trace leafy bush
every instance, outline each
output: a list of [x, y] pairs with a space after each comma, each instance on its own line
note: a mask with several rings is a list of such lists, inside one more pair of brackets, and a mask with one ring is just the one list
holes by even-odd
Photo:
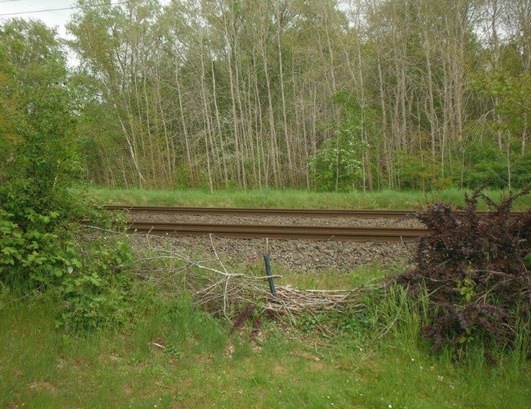
[[494, 188], [505, 188], [507, 185], [507, 164], [503, 154], [493, 141], [481, 140], [474, 138], [465, 146], [464, 155], [465, 159], [463, 175], [463, 182], [465, 186], [474, 189], [487, 185]]
[[68, 268], [79, 263], [71, 242], [65, 237], [69, 237], [69, 233], [58, 229], [55, 220], [60, 216], [58, 212], [53, 211], [48, 214], [38, 214], [32, 209], [25, 209], [18, 215], [24, 219], [22, 225], [16, 222], [17, 218], [13, 214], [0, 209], [0, 245], [2, 249], [0, 253], [0, 281], [9, 287], [24, 291], [36, 289], [45, 289], [58, 284]]
[[[427, 321], [423, 330], [424, 336], [431, 341], [437, 350], [447, 345], [462, 353], [471, 342], [480, 341], [489, 352], [495, 348], [515, 346], [519, 326], [529, 324], [531, 317], [531, 274], [525, 260], [531, 250], [531, 210], [515, 218], [510, 213], [513, 200], [528, 193], [509, 196], [498, 205], [478, 190], [470, 197], [466, 196], [466, 204], [461, 213], [439, 202], [424, 212], [417, 213], [416, 217], [430, 229], [431, 233], [420, 240], [415, 260], [416, 267], [400, 276], [397, 281], [418, 298], [425, 291], [428, 295]], [[476, 208], [480, 198], [486, 201], [490, 209], [489, 213], [479, 213]]]
[[24, 293], [35, 290], [42, 291], [50, 289], [58, 289], [63, 299], [63, 310], [57, 324], [70, 330], [89, 330], [108, 325], [119, 325], [126, 322], [131, 308], [128, 295], [131, 289], [132, 280], [126, 266], [132, 257], [131, 247], [126, 239], [107, 239], [103, 237], [93, 237], [76, 241], [80, 236], [79, 227], [72, 223], [64, 225], [58, 220], [59, 212], [53, 211], [48, 214], [38, 214], [31, 209], [26, 209], [18, 215], [19, 220], [23, 216], [23, 223], [18, 224], [13, 214], [0, 209], [0, 283], [15, 292]]
[[80, 259], [79, 263], [69, 268], [59, 288], [63, 304], [62, 314], [58, 320], [58, 325], [69, 330], [92, 330], [102, 327], [111, 327], [120, 326], [126, 323], [132, 311], [131, 298], [130, 296], [133, 282], [131, 275], [126, 273], [125, 265], [132, 260], [131, 247], [126, 239], [98, 238], [90, 241], [84, 241], [82, 245], [78, 245], [77, 249]]
[[36, 290], [58, 289], [63, 296], [65, 309], [59, 322], [66, 327], [92, 329], [107, 322], [118, 323], [124, 322], [128, 306], [126, 299], [130, 278], [123, 264], [129, 260], [130, 250], [126, 242], [105, 243], [102, 238], [94, 237], [80, 242], [80, 220], [91, 213], [93, 221], [103, 219], [88, 207], [82, 196], [72, 194], [71, 189], [82, 173], [78, 158], [75, 132], [75, 117], [71, 109], [71, 99], [65, 86], [68, 81], [65, 58], [55, 32], [41, 23], [21, 20], [13, 20], [0, 27], [0, 56], [5, 57], [0, 60], [0, 107], [8, 113], [0, 125], [0, 201], [0, 283], [13, 292], [25, 293]]
[[478, 140], [474, 138], [465, 145], [464, 157], [463, 182], [464, 186], [472, 189], [476, 189], [487, 185], [492, 188], [504, 189], [509, 185], [515, 188], [523, 189], [531, 184], [531, 175], [529, 171], [531, 167], [531, 153], [527, 151], [524, 155], [521, 150], [521, 145], [519, 141], [514, 141], [508, 149], [501, 150], [493, 140]]
[[404, 153], [397, 153], [397, 160], [395, 165], [397, 177], [399, 181], [399, 186], [404, 189], [420, 190], [424, 191], [428, 190], [445, 189], [451, 186], [455, 182], [448, 176], [443, 176], [440, 164], [436, 163], [428, 152], [421, 152], [416, 155]]
[[319, 190], [328, 191], [345, 191], [352, 190], [361, 175], [361, 155], [360, 142], [354, 140], [353, 129], [347, 128], [337, 132], [333, 138], [326, 141], [321, 148], [310, 160], [310, 166], [313, 171], [316, 185]]
[[531, 186], [531, 171], [530, 173], [531, 165], [531, 151], [524, 155], [520, 156], [515, 159], [511, 169], [512, 173], [511, 177], [512, 179], [512, 185], [516, 187], [522, 188], [526, 186]]

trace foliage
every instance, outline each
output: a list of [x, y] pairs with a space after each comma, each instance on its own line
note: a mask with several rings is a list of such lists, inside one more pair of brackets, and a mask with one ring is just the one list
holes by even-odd
[[316, 154], [309, 159], [310, 167], [313, 173], [317, 189], [323, 191], [348, 191], [360, 184], [362, 176], [362, 164], [364, 151], [369, 148], [366, 138], [366, 134], [371, 132], [371, 118], [364, 118], [371, 116], [371, 112], [365, 112], [347, 95], [340, 93], [336, 97], [336, 101], [344, 106], [343, 119], [331, 138], [325, 141]]
[[73, 122], [65, 86], [66, 78], [65, 58], [54, 32], [41, 23], [21, 20], [13, 20], [0, 27], [0, 48], [6, 58], [0, 68], [0, 77], [4, 81], [0, 94], [0, 104], [7, 114], [4, 120], [4, 126], [0, 128], [0, 143], [8, 151], [7, 161], [0, 164], [0, 170], [11, 187], [5, 194], [19, 194], [17, 207], [26, 207], [28, 201], [32, 201], [32, 206], [39, 205], [35, 210], [39, 213], [54, 206], [52, 199], [60, 194], [64, 188], [79, 171], [74, 153]]
[[531, 165], [531, 152], [521, 153], [521, 145], [519, 141], [515, 141], [508, 145], [505, 150], [500, 150], [496, 143], [487, 137], [474, 137], [465, 144], [463, 154], [464, 158], [462, 171], [463, 175], [463, 185], [468, 188], [472, 189], [476, 189], [487, 185], [493, 188], [497, 188], [502, 189], [510, 185], [514, 188], [524, 189], [531, 184], [531, 176], [528, 170]]
[[333, 138], [325, 142], [317, 154], [310, 159], [310, 165], [313, 170], [316, 185], [318, 190], [329, 191], [345, 191], [352, 190], [356, 182], [360, 175], [361, 165], [360, 157], [356, 142], [353, 139], [349, 138], [351, 130], [347, 129], [336, 133]]
[[507, 166], [504, 162], [503, 153], [499, 151], [493, 142], [484, 139], [480, 140], [476, 138], [469, 142], [465, 148], [465, 156], [464, 185], [472, 189], [476, 189], [486, 185], [494, 187], [502, 187], [507, 186]]
[[[517, 161], [529, 151], [529, 16], [522, 0], [499, 2], [498, 7], [490, 7], [488, 2], [388, 1], [230, 1], [209, 2], [144, 0], [111, 3], [98, 0], [82, 0], [68, 26], [71, 36], [68, 43], [80, 62], [67, 85], [73, 97], [86, 180], [104, 186], [162, 188], [207, 186], [211, 190], [232, 186], [243, 189], [315, 187], [324, 190], [342, 191], [360, 187], [365, 190], [406, 188], [428, 190], [451, 186], [470, 187], [491, 178], [500, 188], [522, 186], [523, 170], [516, 177]], [[469, 127], [479, 128], [481, 137], [495, 144], [495, 163], [466, 153]], [[352, 133], [346, 140], [337, 133]]]
[[[516, 160], [528, 152], [529, 114], [529, 62], [528, 37], [529, 15], [524, 13], [523, 0], [505, 1], [494, 9], [484, 2], [468, 3], [424, 0], [413, 3], [402, 0], [344, 2], [328, 1], [230, 1], [210, 2], [143, 0], [112, 3], [95, 0], [82, 0], [68, 26], [70, 51], [76, 52], [79, 64], [65, 77], [66, 65], [51, 30], [41, 25], [9, 20], [2, 28], [0, 50], [0, 134], [0, 175], [13, 160], [14, 147], [25, 137], [17, 130], [25, 108], [41, 105], [43, 98], [66, 89], [71, 98], [65, 126], [75, 117], [75, 131], [86, 180], [105, 186], [143, 186], [150, 188], [194, 187], [285, 188], [316, 186], [324, 190], [348, 190], [354, 188], [418, 188], [426, 190], [459, 184], [463, 178], [448, 178], [458, 165], [464, 176], [473, 173], [469, 186], [492, 173], [486, 160], [476, 169], [459, 162], [476, 159], [457, 152], [467, 138], [463, 130], [474, 124], [486, 139], [499, 142], [494, 171], [516, 169]], [[361, 146], [353, 146], [336, 133], [347, 132]], [[502, 177], [499, 184], [522, 183], [517, 177]], [[20, 86], [26, 91], [36, 90], [27, 98], [21, 98]], [[520, 145], [519, 151], [513, 150], [513, 141]]]
[[0, 280], [11, 287], [28, 290], [37, 288], [44, 289], [59, 283], [67, 268], [78, 262], [72, 248], [71, 237], [67, 230], [69, 223], [79, 216], [80, 206], [75, 203], [68, 190], [76, 176], [78, 170], [72, 134], [72, 120], [68, 110], [67, 95], [61, 83], [65, 78], [64, 58], [54, 33], [41, 23], [15, 20], [4, 25], [0, 31], [0, 47], [7, 57], [0, 69], [7, 84], [0, 95], [0, 104], [10, 103], [10, 114], [7, 119], [7, 125], [0, 133], [0, 137], [10, 150], [8, 165], [2, 168], [3, 183], [0, 187], [0, 239], [3, 248], [0, 257]]
[[71, 190], [82, 171], [78, 159], [76, 141], [74, 133], [75, 121], [66, 85], [67, 79], [64, 54], [54, 32], [41, 23], [13, 20], [0, 27], [0, 54], [6, 57], [0, 66], [0, 106], [9, 108], [9, 114], [0, 127], [0, 145], [8, 150], [7, 161], [0, 164], [0, 176], [3, 180], [0, 186], [0, 283], [17, 293], [58, 289], [64, 299], [64, 310], [59, 322], [70, 329], [92, 329], [102, 325], [123, 323], [129, 307], [125, 296], [130, 288], [130, 279], [122, 267], [129, 261], [130, 249], [126, 242], [105, 242], [102, 238], [92, 237], [88, 241], [77, 242], [81, 236], [80, 221], [89, 215], [94, 223], [106, 219], [87, 206], [85, 196]]
[[16, 288], [20, 290], [45, 289], [59, 284], [67, 270], [79, 264], [70, 236], [67, 232], [57, 226], [57, 219], [59, 215], [58, 211], [53, 211], [48, 214], [39, 214], [30, 208], [25, 208], [23, 214], [18, 216], [23, 218], [24, 225], [19, 224], [13, 214], [0, 209], [0, 244], [2, 248], [0, 255], [0, 282], [9, 287]]
[[85, 241], [83, 247], [79, 246], [77, 250], [81, 260], [75, 265], [69, 267], [60, 287], [63, 303], [62, 312], [57, 324], [69, 330], [92, 330], [103, 327], [115, 327], [123, 325], [128, 322], [132, 309], [131, 293], [133, 283], [131, 274], [124, 274], [125, 267], [132, 259], [131, 249], [128, 241], [121, 239], [115, 239], [104, 237], [89, 242]]
[[531, 186], [531, 172], [528, 170], [531, 169], [531, 151], [529, 151], [524, 155], [520, 156], [515, 159], [512, 165], [512, 182], [515, 187], [523, 188], [527, 186]]
[[[529, 295], [531, 291], [531, 273], [525, 259], [531, 250], [531, 210], [517, 217], [511, 216], [510, 211], [514, 200], [529, 193], [511, 194], [498, 205], [478, 190], [471, 196], [466, 198], [466, 204], [460, 213], [446, 204], [440, 203], [434, 205], [426, 211], [417, 213], [416, 217], [430, 229], [431, 233], [420, 240], [415, 260], [415, 268], [401, 275], [397, 280], [416, 297], [425, 290], [428, 295], [428, 315], [423, 332], [425, 337], [431, 341], [436, 350], [448, 345], [461, 354], [465, 352], [470, 344], [481, 343], [491, 353], [495, 348], [514, 347], [516, 336], [522, 329], [520, 325], [528, 326], [531, 318], [531, 307]], [[478, 199], [484, 199], [491, 211], [482, 214], [477, 211]]]
[[396, 173], [399, 185], [402, 189], [427, 191], [434, 190], [439, 190], [448, 188], [453, 185], [453, 180], [448, 176], [444, 176], [440, 165], [431, 155], [424, 151], [415, 155], [405, 153], [397, 154]]
[[477, 73], [473, 75], [470, 81], [470, 87], [476, 90], [482, 98], [493, 102], [493, 107], [492, 116], [489, 123], [491, 131], [510, 134], [513, 137], [517, 138], [529, 130], [530, 120], [528, 116], [530, 108], [528, 95], [531, 91], [531, 75], [528, 70], [517, 73], [511, 73], [509, 69], [505, 71], [498, 69], [483, 73]]
[[[12, 215], [0, 209], [0, 244], [2, 248], [0, 255], [0, 283], [14, 291], [20, 293], [36, 290], [42, 291], [56, 288], [61, 296], [63, 309], [57, 321], [59, 326], [75, 331], [90, 330], [105, 326], [115, 326], [125, 324], [129, 318], [131, 310], [131, 302], [129, 295], [132, 289], [132, 277], [127, 271], [132, 255], [128, 241], [102, 237], [84, 237], [74, 224], [59, 225], [55, 220], [59, 213], [54, 211], [49, 215], [36, 214], [31, 208], [26, 210], [27, 224], [24, 229], [12, 220]], [[75, 239], [81, 237], [81, 242]]]

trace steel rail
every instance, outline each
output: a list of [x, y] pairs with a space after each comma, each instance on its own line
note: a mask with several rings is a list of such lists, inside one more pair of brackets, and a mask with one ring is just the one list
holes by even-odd
[[[126, 211], [132, 214], [137, 213], [179, 214], [184, 215], [209, 215], [232, 216], [280, 216], [315, 217], [337, 217], [370, 218], [401, 219], [414, 214], [416, 210], [356, 210], [334, 209], [286, 209], [246, 208], [227, 208], [205, 207], [179, 207], [157, 206], [139, 206], [113, 205], [111, 206], [104, 206], [104, 210], [115, 211]], [[518, 217], [525, 212], [511, 212], [511, 216]], [[490, 212], [478, 211], [477, 214], [486, 214]]]
[[132, 233], [184, 236], [197, 236], [211, 234], [222, 237], [241, 238], [261, 238], [303, 240], [361, 241], [395, 242], [406, 241], [413, 241], [428, 233], [428, 229], [414, 228], [369, 228], [334, 226], [273, 225], [220, 224], [139, 222], [132, 222], [127, 230]]
[[118, 205], [116, 206], [105, 206], [104, 209], [112, 211], [126, 211], [133, 214], [138, 213], [180, 214], [193, 215], [214, 215], [237, 216], [289, 216], [312, 217], [342, 217], [365, 218], [402, 218], [414, 212], [410, 211], [386, 210], [347, 210], [299, 209], [263, 209], [241, 208], [212, 208], [182, 207], [144, 206], [132, 206]]

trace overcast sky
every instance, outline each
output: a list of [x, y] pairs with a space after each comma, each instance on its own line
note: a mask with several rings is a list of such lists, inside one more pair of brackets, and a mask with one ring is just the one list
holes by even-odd
[[64, 37], [66, 33], [64, 27], [74, 10], [75, 0], [0, 0], [0, 24], [11, 18], [19, 18], [41, 20], [48, 26], [57, 28], [59, 35]]

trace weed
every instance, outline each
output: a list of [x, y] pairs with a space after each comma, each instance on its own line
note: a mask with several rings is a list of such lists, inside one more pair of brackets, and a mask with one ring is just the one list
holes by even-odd
[[103, 326], [113, 327], [123, 325], [127, 322], [132, 312], [133, 307], [129, 296], [133, 285], [131, 274], [123, 274], [122, 270], [132, 257], [130, 246], [126, 239], [116, 239], [111, 236], [104, 239], [85, 241], [83, 247], [79, 247], [78, 252], [82, 261], [74, 268], [69, 269], [68, 273], [61, 283], [60, 290], [63, 300], [63, 310], [58, 321], [58, 325], [74, 331], [85, 330], [93, 330]]
[[[326, 338], [310, 333], [302, 337], [267, 323], [258, 350], [254, 341], [228, 332], [220, 323], [194, 308], [189, 300], [163, 296], [148, 287], [147, 294], [136, 294], [135, 318], [128, 327], [117, 329], [101, 329], [81, 336], [55, 329], [54, 317], [60, 308], [57, 296], [52, 294], [35, 294], [21, 300], [5, 290], [0, 296], [0, 407], [106, 407], [121, 408], [222, 407], [240, 408], [333, 407], [371, 408], [384, 407], [436, 408], [469, 407], [495, 408], [499, 407], [526, 408], [529, 400], [529, 362], [521, 356], [506, 354], [495, 369], [486, 365], [480, 350], [467, 362], [456, 365], [449, 354], [435, 356], [410, 338], [417, 319], [407, 318], [406, 311], [415, 312], [414, 304], [405, 306], [400, 287], [387, 292], [385, 298], [368, 298], [367, 330], [385, 328], [394, 320], [397, 325], [378, 340], [373, 337], [359, 338], [354, 343], [348, 329], [343, 335]], [[375, 325], [374, 320], [377, 314], [385, 316]], [[381, 308], [371, 316], [370, 312], [376, 304]], [[224, 354], [230, 344], [232, 351], [229, 357]]]

